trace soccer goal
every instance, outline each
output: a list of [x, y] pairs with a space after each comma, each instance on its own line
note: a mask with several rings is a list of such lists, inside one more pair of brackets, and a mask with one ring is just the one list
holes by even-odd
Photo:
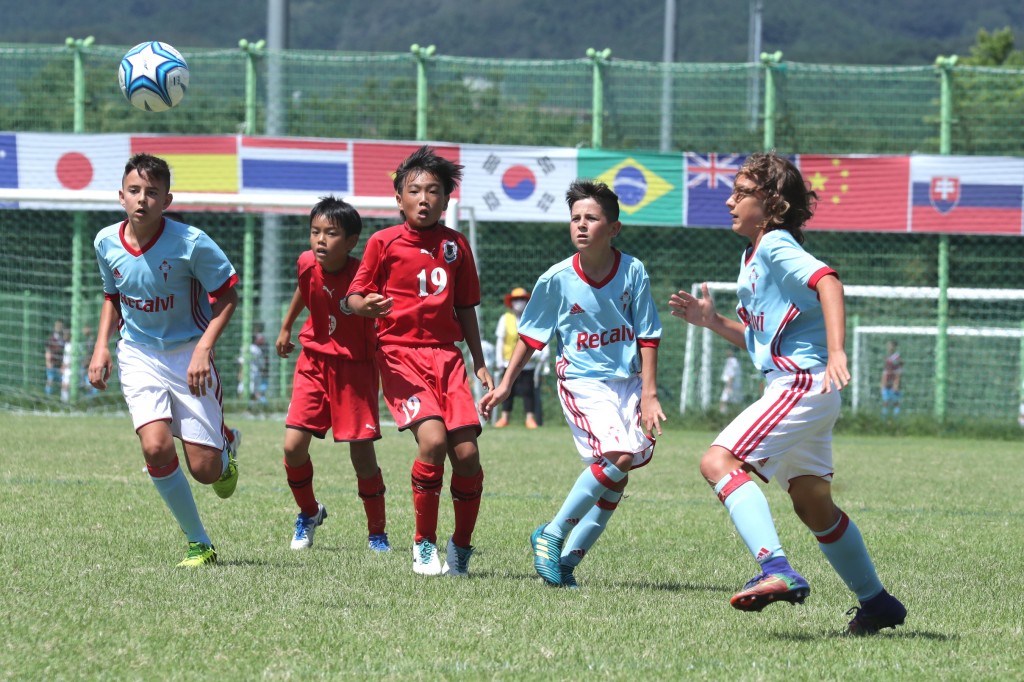
[[[941, 413], [953, 419], [979, 417], [1001, 421], [1017, 420], [1019, 404], [1024, 400], [1024, 289], [947, 288], [945, 298], [937, 287], [898, 287], [847, 285], [845, 289], [847, 320], [847, 354], [852, 377], [846, 402], [852, 411], [880, 411], [880, 384], [889, 340], [895, 342], [903, 362], [902, 413], [933, 415]], [[729, 344], [708, 330], [687, 325], [679, 411], [709, 411], [721, 392], [721, 374]], [[710, 282], [707, 287], [721, 313], [732, 316], [737, 301], [735, 282]], [[761, 374], [754, 370], [745, 351], [740, 351], [744, 395], [748, 402], [760, 391]], [[694, 283], [690, 292], [699, 297], [701, 283]]]
[[[102, 300], [92, 240], [99, 228], [125, 219], [116, 191], [33, 190], [0, 188], [0, 248], [5, 256], [0, 263], [0, 347], [0, 405], [45, 410], [65, 404], [74, 409], [99, 409], [111, 401], [95, 394], [84, 380], [84, 369], [92, 353], [92, 336]], [[175, 192], [171, 209], [212, 236], [230, 258], [239, 274], [239, 308], [218, 347], [218, 368], [222, 374], [226, 402], [237, 407], [252, 401], [250, 380], [254, 360], [251, 346], [259, 333], [267, 345], [260, 368], [267, 385], [258, 398], [277, 408], [287, 404], [294, 359], [280, 360], [272, 350], [282, 319], [295, 287], [295, 261], [300, 252], [309, 248], [309, 211], [321, 196], [310, 193], [250, 193], [230, 194]], [[352, 197], [344, 198], [359, 211], [364, 223], [363, 237], [354, 255], [360, 255], [366, 235], [401, 220], [395, 197]], [[477, 230], [474, 211], [452, 198], [445, 216], [446, 224], [465, 233], [475, 251]], [[66, 334], [67, 353], [56, 359], [45, 345], [58, 323]], [[53, 376], [65, 364], [72, 368], [64, 400]]]

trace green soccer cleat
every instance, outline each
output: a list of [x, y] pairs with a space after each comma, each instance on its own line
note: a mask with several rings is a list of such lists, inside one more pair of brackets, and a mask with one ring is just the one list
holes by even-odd
[[199, 542], [190, 542], [187, 556], [176, 566], [188, 568], [204, 566], [204, 565], [216, 563], [217, 559], [217, 554], [215, 548], [211, 545]]
[[215, 493], [222, 499], [227, 499], [233, 495], [237, 486], [238, 480], [238, 470], [237, 459], [233, 453], [229, 450], [228, 466], [218, 481], [212, 484]]

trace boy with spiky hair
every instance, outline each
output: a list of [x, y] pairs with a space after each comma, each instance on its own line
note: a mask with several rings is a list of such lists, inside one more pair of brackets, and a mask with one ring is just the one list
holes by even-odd
[[738, 284], [738, 321], [718, 314], [705, 283], [701, 299], [681, 290], [668, 301], [673, 315], [697, 326], [708, 328], [736, 346], [747, 350], [756, 367], [766, 376], [764, 395], [743, 411], [719, 435], [700, 460], [701, 473], [728, 511], [731, 519], [760, 570], [732, 599], [735, 609], [757, 612], [776, 600], [801, 604], [811, 591], [806, 580], [794, 570], [782, 548], [766, 498], [749, 473], [767, 481], [774, 477], [790, 496], [795, 512], [815, 537], [824, 556], [861, 603], [847, 627], [850, 634], [869, 634], [904, 623], [906, 608], [883, 588], [857, 525], [832, 501], [832, 430], [841, 408], [840, 390], [851, 380], [845, 350], [845, 313], [843, 287], [836, 272], [803, 249], [803, 225], [813, 216], [815, 193], [809, 190], [799, 170], [789, 160], [770, 152], [751, 154], [735, 176], [734, 191], [725, 203], [733, 219], [732, 230], [749, 242], [741, 257]]
[[480, 399], [480, 413], [486, 417], [509, 396], [516, 379], [534, 353], [543, 349], [553, 334], [559, 343], [556, 370], [559, 397], [577, 449], [587, 468], [580, 474], [559, 511], [550, 522], [541, 524], [531, 535], [535, 571], [549, 585], [577, 588], [574, 570], [601, 535], [622, 497], [631, 470], [646, 465], [654, 454], [654, 435], [665, 418], [657, 394], [657, 352], [663, 328], [651, 294], [649, 277], [641, 261], [611, 246], [620, 229], [618, 196], [603, 183], [577, 179], [565, 194], [570, 211], [570, 236], [577, 253], [550, 268], [538, 280], [521, 317], [518, 340], [499, 386]]
[[[348, 291], [348, 304], [356, 314], [376, 319], [379, 342], [377, 357], [384, 399], [400, 430], [410, 429], [419, 447], [411, 473], [416, 526], [413, 549], [413, 572], [422, 575], [467, 576], [473, 549], [471, 540], [478, 515], [483, 484], [477, 438], [481, 431], [462, 354], [455, 342], [465, 340], [474, 364], [474, 375], [490, 390], [494, 384], [485, 363], [475, 308], [480, 303], [480, 284], [467, 238], [439, 221], [461, 177], [462, 166], [442, 157], [425, 145], [404, 160], [395, 172], [396, 200], [405, 222], [377, 232], [369, 238], [357, 273]], [[452, 465], [451, 490], [456, 526], [445, 548], [445, 560], [442, 566], [437, 547], [437, 518], [446, 457]]]
[[377, 339], [372, 320], [357, 316], [344, 304], [346, 292], [360, 264], [350, 253], [358, 244], [363, 225], [356, 208], [330, 195], [321, 199], [310, 211], [309, 249], [298, 256], [298, 283], [275, 344], [278, 356], [285, 358], [294, 350], [290, 331], [304, 308], [311, 312], [299, 334], [302, 350], [295, 367], [292, 395], [287, 416], [284, 446], [284, 466], [289, 486], [299, 509], [290, 545], [295, 551], [312, 547], [316, 530], [327, 517], [327, 508], [317, 500], [313, 485], [314, 472], [309, 450], [312, 436], [323, 439], [329, 429], [335, 442], [347, 442], [367, 520], [369, 549], [384, 552], [391, 550], [386, 531], [385, 485], [376, 458], [374, 441], [380, 438], [378, 397], [379, 383], [375, 355]]
[[201, 230], [162, 217], [172, 200], [170, 167], [164, 160], [142, 152], [131, 157], [125, 168], [119, 197], [128, 219], [100, 230], [94, 241], [104, 296], [89, 373], [90, 385], [104, 391], [113, 366], [108, 342], [119, 326], [121, 337], [117, 347], [120, 382], [142, 449], [150, 477], [189, 542], [188, 554], [178, 565], [195, 568], [215, 562], [218, 555], [201, 521], [188, 481], [179, 465], [174, 439], [180, 439], [194, 480], [212, 486], [219, 497], [228, 498], [234, 493], [238, 478], [237, 465], [224, 436], [221, 379], [214, 363], [213, 351], [237, 304], [237, 273], [219, 246]]

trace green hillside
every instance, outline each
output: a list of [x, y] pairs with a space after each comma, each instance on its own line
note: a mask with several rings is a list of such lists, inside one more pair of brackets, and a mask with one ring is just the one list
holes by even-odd
[[[435, 44], [441, 54], [464, 56], [554, 59], [580, 58], [588, 47], [610, 47], [617, 58], [658, 62], [662, 57], [665, 0], [578, 0], [573, 2], [545, 0], [420, 0], [376, 0], [370, 4], [334, 0], [291, 0], [290, 7], [289, 47], [300, 49], [387, 52], [406, 52], [412, 43]], [[1010, 26], [1016, 36], [1024, 36], [1024, 3], [1019, 0], [900, 0], [861, 0], [855, 3], [819, 0], [764, 0], [762, 48], [766, 51], [782, 50], [789, 61], [862, 64], [929, 64], [940, 54], [966, 54], [980, 29], [991, 31]], [[256, 39], [266, 36], [266, 0], [181, 0], [177, 3], [125, 2], [66, 3], [62, 0], [37, 0], [29, 3], [6, 3], [0, 28], [0, 42], [62, 43], [65, 38], [92, 35], [102, 44], [130, 44], [158, 38], [183, 47], [235, 47], [239, 38]], [[749, 0], [677, 1], [677, 60], [691, 62], [739, 62], [747, 60]]]

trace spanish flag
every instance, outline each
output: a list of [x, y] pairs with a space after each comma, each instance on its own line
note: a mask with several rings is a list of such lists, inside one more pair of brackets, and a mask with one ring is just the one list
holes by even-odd
[[236, 136], [133, 136], [131, 142], [131, 154], [143, 152], [163, 158], [168, 162], [172, 172], [171, 191], [233, 193], [239, 191], [238, 140]]

